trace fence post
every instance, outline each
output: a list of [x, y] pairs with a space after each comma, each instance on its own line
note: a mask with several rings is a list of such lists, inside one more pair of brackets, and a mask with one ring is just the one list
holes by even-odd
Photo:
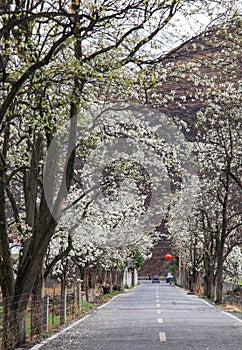
[[43, 314], [42, 321], [42, 332], [48, 332], [48, 324], [49, 308], [49, 295], [46, 295], [43, 299], [43, 303], [42, 316]]

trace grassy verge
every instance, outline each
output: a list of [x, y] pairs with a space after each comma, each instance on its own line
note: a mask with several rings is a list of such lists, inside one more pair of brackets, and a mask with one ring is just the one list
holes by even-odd
[[91, 303], [86, 301], [81, 301], [81, 315], [85, 315], [86, 314], [96, 307], [97, 305], [95, 303]]
[[115, 296], [120, 294], [124, 292], [124, 290], [119, 290], [121, 291], [113, 291], [107, 294], [102, 294], [98, 297], [95, 300], [96, 305], [99, 306], [107, 302], [113, 298]]
[[119, 291], [113, 291], [107, 294], [103, 294], [98, 297], [94, 300], [94, 302], [83, 301], [82, 299], [81, 303], [81, 312], [79, 316], [82, 316], [88, 313], [97, 307], [107, 302], [113, 298], [115, 296], [124, 292], [123, 290]]

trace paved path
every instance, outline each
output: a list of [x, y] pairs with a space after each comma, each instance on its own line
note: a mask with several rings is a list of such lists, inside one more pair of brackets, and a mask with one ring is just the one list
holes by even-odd
[[149, 281], [144, 281], [140, 286], [116, 297], [110, 302], [104, 305], [91, 314], [75, 323], [63, 331], [49, 338], [45, 342], [32, 347], [32, 350], [68, 350], [155, 350], [159, 349], [166, 350], [237, 350], [242, 349], [242, 321], [233, 317], [193, 295], [189, 295], [181, 289], [162, 282], [158, 284], [153, 284]]

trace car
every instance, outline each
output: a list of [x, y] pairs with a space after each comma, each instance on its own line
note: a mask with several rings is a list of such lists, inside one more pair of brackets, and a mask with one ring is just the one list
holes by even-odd
[[158, 275], [154, 275], [153, 277], [152, 275], [152, 283], [160, 283], [160, 277]]

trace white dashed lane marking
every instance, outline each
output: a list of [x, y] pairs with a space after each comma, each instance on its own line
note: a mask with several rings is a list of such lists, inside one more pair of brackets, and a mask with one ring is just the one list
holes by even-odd
[[[159, 336], [160, 342], [166, 342], [166, 336], [165, 332], [159, 332]], [[156, 290], [156, 307], [158, 308], [160, 307], [159, 298], [158, 291], [158, 287]], [[162, 318], [158, 318], [157, 320], [158, 324], [163, 324], [163, 320]], [[155, 310], [157, 311], [157, 314], [161, 314], [161, 310], [157, 309], [159, 310]]]
[[161, 342], [166, 342], [166, 336], [165, 332], [161, 332], [160, 331], [159, 336]]

